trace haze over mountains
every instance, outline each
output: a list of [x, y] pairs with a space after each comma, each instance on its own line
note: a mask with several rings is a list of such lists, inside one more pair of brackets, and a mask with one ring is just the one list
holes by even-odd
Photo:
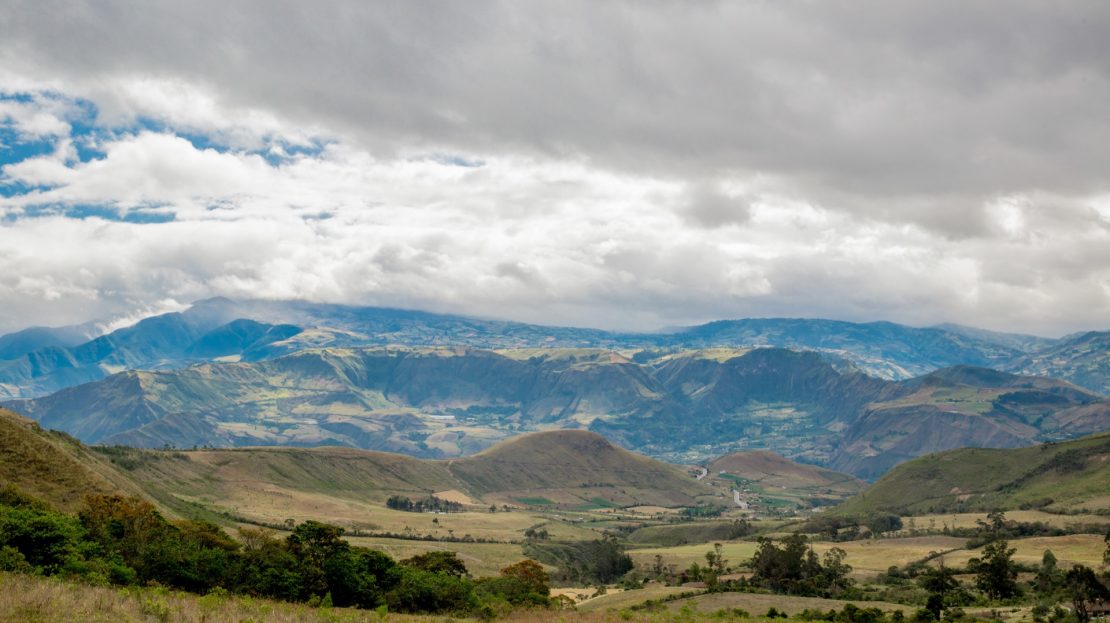
[[920, 328], [885, 322], [860, 323], [815, 319], [758, 319], [724, 320], [654, 333], [618, 333], [586, 328], [553, 327], [398, 309], [271, 301], [236, 301], [220, 298], [199, 301], [184, 312], [158, 315], [85, 342], [92, 327], [36, 328], [0, 337], [0, 397], [21, 398], [39, 396], [126, 369], [160, 369], [225, 358], [248, 361], [268, 359], [302, 349], [395, 344], [414, 346], [462, 345], [488, 349], [543, 347], [634, 349], [697, 349], [715, 347], [774, 347], [825, 352], [852, 363], [872, 375], [896, 381], [954, 365], [988, 366], [1012, 372], [1059, 377], [1100, 393], [1110, 393], [1110, 331], [1079, 334], [1058, 339], [986, 331], [954, 325]]
[[[967, 446], [1013, 447], [1100, 431], [1110, 427], [1110, 405], [1101, 394], [1110, 384], [1108, 334], [1090, 333], [1056, 340], [952, 326], [917, 328], [882, 322], [862, 324], [826, 320], [756, 319], [718, 322], [650, 334], [533, 325], [400, 310], [300, 303], [209, 299], [181, 313], [159, 315], [84, 343], [73, 344], [75, 329], [40, 330], [1, 340], [0, 383], [8, 407], [88, 442], [145, 446], [342, 445], [434, 457], [465, 456], [522, 431], [587, 427], [632, 449], [672, 461], [697, 462], [738, 449], [763, 448], [867, 478], [877, 477], [898, 462], [925, 453]], [[1040, 373], [1039, 379], [992, 370], [986, 367]]]

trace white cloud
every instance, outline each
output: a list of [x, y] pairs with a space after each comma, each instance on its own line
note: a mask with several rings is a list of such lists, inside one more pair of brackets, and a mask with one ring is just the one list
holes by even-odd
[[[45, 316], [59, 323], [153, 309], [208, 296], [288, 298], [407, 306], [547, 322], [645, 329], [676, 323], [745, 315], [823, 315], [864, 320], [887, 318], [920, 324], [952, 319], [992, 326], [1057, 332], [1100, 321], [1108, 303], [1102, 283], [1110, 279], [1110, 227], [1091, 227], [1098, 214], [1074, 208], [1072, 218], [1051, 220], [1058, 238], [1033, 236], [950, 240], [917, 226], [889, 224], [766, 193], [752, 203], [748, 219], [729, 227], [687, 227], [687, 184], [674, 180], [606, 173], [580, 162], [485, 156], [482, 168], [453, 166], [434, 159], [379, 160], [358, 149], [336, 145], [315, 156], [273, 165], [250, 153], [203, 150], [173, 135], [139, 132], [103, 145], [105, 157], [82, 164], [43, 157], [5, 168], [8, 177], [53, 188], [4, 200], [14, 215], [32, 205], [111, 203], [123, 211], [154, 205], [177, 216], [172, 223], [145, 224], [60, 216], [10, 218], [0, 229], [0, 299], [12, 302], [12, 326]], [[1051, 197], [1022, 199], [1023, 209]], [[1011, 206], [1015, 200], [1002, 196], [992, 205]]]
[[[947, 321], [1049, 333], [1104, 326], [1110, 307], [1109, 113], [1110, 75], [1103, 43], [1110, 12], [1095, 1], [1050, 8], [1038, 2], [1010, 2], [987, 11], [948, 1], [896, 7], [888, 3], [567, 3], [542, 7], [487, 4], [323, 7], [306, 13], [299, 3], [236, 4], [152, 3], [141, 11], [110, 2], [52, 12], [41, 1], [13, 3], [0, 19], [0, 91], [22, 95], [0, 101], [0, 121], [26, 139], [54, 141], [53, 152], [5, 165], [2, 182], [32, 190], [0, 198], [0, 329], [164, 309], [204, 296], [293, 298], [416, 307], [546, 322], [642, 328], [746, 315], [820, 316], [926, 324]], [[118, 210], [117, 220], [81, 216], [89, 206]], [[173, 222], [117, 222], [154, 213]], [[98, 128], [92, 135], [73, 129], [78, 118]]]
[[[21, 140], [37, 140], [69, 135], [70, 125], [66, 120], [66, 116], [70, 112], [64, 102], [55, 98], [39, 96], [29, 101], [22, 101], [14, 99], [0, 99], [0, 126], [10, 126]], [[0, 97], [4, 94], [2, 82], [0, 84]]]

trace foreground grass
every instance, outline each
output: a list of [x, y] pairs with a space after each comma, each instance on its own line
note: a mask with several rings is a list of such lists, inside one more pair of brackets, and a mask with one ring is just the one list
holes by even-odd
[[[365, 610], [338, 608], [315, 608], [304, 605], [238, 596], [199, 596], [156, 588], [120, 588], [91, 586], [49, 578], [0, 573], [0, 622], [43, 623], [271, 623], [381, 623], [385, 621], [416, 623], [446, 623], [468, 620], [447, 616], [423, 616], [388, 614]], [[741, 605], [751, 608], [753, 617], [745, 620], [749, 623], [763, 623], [767, 620], [759, 615], [771, 604], [790, 611], [804, 598], [764, 595], [743, 597], [747, 599], [759, 598], [760, 602], [736, 601], [677, 603], [679, 607], [645, 611], [630, 611], [626, 607], [647, 598], [665, 596], [644, 591], [632, 591], [611, 596], [625, 599], [609, 599], [604, 610], [582, 611], [520, 610], [509, 613], [496, 620], [506, 623], [687, 623], [722, 620], [724, 613], [717, 608]], [[815, 600], [823, 606], [832, 605], [834, 600]]]
[[[157, 589], [127, 589], [89, 586], [50, 578], [9, 574], [0, 574], [0, 621], [36, 623], [105, 622], [147, 623], [151, 622], [214, 623], [270, 623], [357, 623], [383, 620], [377, 612], [338, 608], [330, 609], [311, 608], [305, 605], [234, 596], [200, 596]], [[429, 623], [447, 620], [442, 618], [389, 616], [391, 620], [421, 620]]]
[[811, 597], [745, 593], [710, 593], [670, 602], [665, 605], [670, 610], [678, 610], [689, 605], [699, 611], [712, 612], [721, 609], [739, 608], [756, 615], [764, 613], [772, 607], [789, 615], [794, 615], [806, 609], [813, 609], [825, 611], [832, 609], [837, 610], [842, 609], [847, 603], [852, 603], [862, 608], [878, 608], [884, 612], [901, 611], [908, 616], [915, 610], [913, 606], [877, 601], [849, 601]]

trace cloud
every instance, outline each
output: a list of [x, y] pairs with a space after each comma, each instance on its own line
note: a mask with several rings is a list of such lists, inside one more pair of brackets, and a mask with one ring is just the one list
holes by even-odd
[[[15, 0], [0, 17], [0, 103], [4, 164], [0, 174], [0, 299], [8, 305], [0, 329], [129, 313], [216, 294], [411, 306], [545, 322], [640, 328], [748, 315], [825, 316], [927, 323], [947, 321], [1050, 333], [1103, 326], [1110, 307], [1110, 174], [1104, 165], [1110, 155], [1110, 57], [1104, 48], [1110, 8], [1095, 0], [1058, 6], [1030, 0], [969, 6], [950, 0], [909, 5], [884, 2], [562, 3], [556, 5], [329, 2], [309, 8], [294, 2], [95, 4]], [[38, 141], [42, 149], [16, 153], [12, 141]]]

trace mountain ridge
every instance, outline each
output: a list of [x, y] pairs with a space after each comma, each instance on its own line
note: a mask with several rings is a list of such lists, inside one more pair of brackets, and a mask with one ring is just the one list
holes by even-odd
[[[635, 333], [571, 327], [559, 327], [383, 307], [363, 307], [290, 301], [238, 301], [217, 298], [198, 301], [185, 311], [153, 316], [76, 346], [47, 339], [39, 348], [12, 348], [8, 357], [0, 357], [0, 398], [24, 398], [41, 396], [77, 384], [97, 380], [122, 369], [180, 368], [196, 363], [227, 358], [258, 361], [309, 348], [354, 347], [395, 344], [414, 346], [466, 346], [485, 349], [528, 348], [580, 348], [683, 350], [723, 347], [773, 347], [824, 352], [846, 360], [872, 375], [896, 381], [920, 375], [935, 369], [960, 364], [995, 367], [1019, 372], [1036, 365], [1021, 363], [1041, 350], [1056, 346], [1059, 341], [952, 325], [914, 327], [883, 321], [863, 323], [824, 319], [772, 318], [721, 320], [659, 332]], [[1094, 391], [1110, 392], [1110, 367], [1075, 376], [1076, 381]], [[0, 343], [22, 341], [17, 333], [0, 337]]]
[[693, 463], [734, 450], [762, 448], [868, 478], [876, 477], [896, 462], [926, 452], [971, 445], [1017, 446], [1104, 430], [1110, 422], [1110, 401], [1064, 382], [967, 367], [947, 369], [903, 382], [880, 380], [852, 369], [835, 366], [823, 354], [776, 349], [689, 351], [635, 361], [614, 351], [588, 349], [497, 351], [463, 348], [373, 347], [307, 350], [259, 362], [205, 363], [179, 370], [129, 371], [37, 399], [2, 403], [50, 427], [68, 431], [88, 442], [145, 446], [343, 445], [436, 458], [473, 454], [503, 438], [545, 429], [590, 429], [628, 448], [674, 463]]

